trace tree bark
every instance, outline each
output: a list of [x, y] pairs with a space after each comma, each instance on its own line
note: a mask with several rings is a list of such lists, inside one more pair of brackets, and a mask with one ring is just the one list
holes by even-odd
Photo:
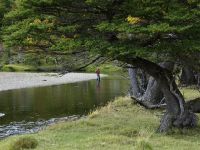
[[195, 75], [193, 71], [187, 66], [188, 67], [184, 67], [182, 68], [181, 79], [181, 84], [184, 85], [188, 86], [191, 85], [196, 84]]
[[196, 98], [196, 99], [188, 101], [186, 104], [187, 109], [195, 113], [200, 113], [200, 98]]
[[157, 85], [157, 81], [152, 77], [150, 77], [148, 83], [145, 93], [140, 98], [141, 101], [149, 101], [150, 104], [154, 104], [155, 105], [160, 103], [163, 98], [163, 95], [161, 91], [160, 92], [160, 87], [158, 83]]
[[127, 63], [135, 66], [141, 69], [142, 69], [155, 79], [157, 83], [160, 87], [161, 91], [163, 94], [165, 98], [166, 106], [166, 112], [162, 119], [161, 120], [160, 126], [158, 130], [159, 132], [163, 132], [167, 131], [172, 127], [192, 127], [196, 126], [197, 122], [197, 116], [186, 107], [184, 99], [175, 82], [175, 80], [173, 76], [170, 71], [154, 63], [144, 59], [138, 57], [134, 58], [130, 58], [126, 57], [121, 59], [123, 61]]
[[[156, 108], [163, 107], [165, 106], [164, 102], [164, 98], [163, 94], [160, 89], [160, 85], [157, 82], [153, 77], [149, 77], [148, 83], [146, 87], [145, 82], [147, 74], [143, 71], [139, 71], [142, 72], [138, 75], [141, 77], [141, 85], [137, 85], [140, 83], [137, 80], [137, 75], [136, 77], [137, 71], [137, 69], [129, 68], [129, 74], [131, 82], [131, 86], [135, 88], [131, 88], [131, 92], [132, 96], [136, 100], [142, 105], [147, 108], [152, 108], [150, 109]], [[164, 63], [159, 63], [160, 66], [169, 70], [173, 70], [174, 63], [170, 62], [162, 62]]]
[[140, 95], [141, 94], [140, 91], [137, 79], [137, 69], [135, 68], [129, 68], [128, 70], [131, 83], [131, 95], [135, 97], [136, 98], [138, 98]]
[[[142, 101], [150, 101], [152, 105], [160, 104], [164, 97], [163, 94], [160, 89], [160, 85], [157, 82], [153, 77], [150, 77], [149, 80], [147, 88], [144, 94], [141, 98]], [[174, 63], [172, 62], [161, 62], [163, 63], [159, 63], [159, 67], [160, 65], [162, 68], [169, 69], [167, 70], [173, 71], [174, 65]]]
[[197, 84], [198, 87], [200, 87], [200, 73], [196, 73], [195, 77]]

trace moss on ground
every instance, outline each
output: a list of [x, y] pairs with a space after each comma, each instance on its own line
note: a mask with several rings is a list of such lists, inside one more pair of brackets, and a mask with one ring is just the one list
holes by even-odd
[[[200, 123], [196, 129], [183, 129], [179, 130], [175, 129], [167, 134], [160, 134], [155, 132], [159, 124], [160, 118], [163, 112], [158, 110], [147, 110], [140, 106], [134, 103], [130, 98], [126, 97], [118, 97], [115, 101], [108, 103], [105, 107], [99, 108], [94, 111], [89, 113], [87, 117], [76, 121], [60, 123], [49, 127], [46, 129], [38, 133], [28, 135], [29, 137], [37, 140], [38, 144], [35, 150], [89, 150], [87, 149], [96, 150], [122, 150], [130, 150], [134, 149], [139, 150], [189, 150], [196, 150], [200, 149]], [[21, 136], [16, 136], [10, 137], [0, 142], [0, 150], [9, 150], [10, 146], [21, 138], [28, 136], [26, 134]], [[184, 89], [185, 93], [187, 91], [187, 89]], [[200, 97], [200, 93], [198, 93], [199, 98]]]

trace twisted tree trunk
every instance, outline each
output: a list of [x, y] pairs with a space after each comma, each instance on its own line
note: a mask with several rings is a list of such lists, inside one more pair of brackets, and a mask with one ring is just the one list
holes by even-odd
[[131, 92], [130, 90], [131, 96], [132, 96], [136, 98], [140, 97], [141, 94], [140, 91], [139, 85], [137, 79], [137, 69], [135, 68], [129, 68], [128, 71], [131, 83]]
[[147, 88], [144, 94], [141, 98], [142, 101], [149, 101], [153, 104], [159, 104], [163, 98], [163, 95], [160, 89], [160, 86], [157, 82], [153, 77], [150, 77], [149, 80]]
[[[139, 83], [137, 79], [137, 69], [135, 68], [129, 68], [129, 74], [131, 82], [131, 92], [132, 96], [136, 101], [142, 105], [147, 108], [156, 108], [165, 106], [164, 101], [164, 97], [162, 92], [161, 91], [160, 86], [157, 82], [153, 77], [149, 77], [147, 86], [143, 86], [143, 79], [146, 74], [144, 71], [141, 73], [144, 73], [138, 76], [142, 76], [141, 82], [142, 86], [138, 85]], [[170, 62], [162, 62], [164, 63], [159, 63], [160, 66], [167, 69], [172, 71], [173, 69], [174, 63]], [[145, 89], [143, 88], [145, 87]]]
[[146, 71], [148, 74], [154, 78], [159, 86], [161, 91], [163, 94], [165, 98], [166, 106], [166, 112], [162, 119], [161, 118], [161, 123], [159, 128], [158, 131], [160, 132], [164, 132], [171, 128], [172, 126], [179, 127], [192, 127], [196, 126], [197, 122], [197, 116], [186, 107], [184, 99], [175, 82], [175, 80], [173, 76], [170, 71], [154, 63], [144, 59], [136, 57], [137, 58], [129, 58], [125, 57], [127, 58], [122, 59], [122, 61], [135, 66]]

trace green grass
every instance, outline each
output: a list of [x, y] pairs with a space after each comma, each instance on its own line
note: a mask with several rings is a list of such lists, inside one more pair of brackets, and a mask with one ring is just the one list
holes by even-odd
[[38, 143], [36, 139], [29, 137], [23, 137], [21, 138], [20, 138], [17, 140], [11, 145], [10, 146], [10, 150], [14, 150], [29, 149], [33, 149], [37, 147]]
[[198, 90], [194, 87], [183, 87], [185, 88], [180, 88], [181, 91], [183, 95], [186, 100], [192, 100], [196, 98], [200, 97], [200, 91]]
[[86, 72], [90, 72], [94, 73], [98, 67], [100, 69], [101, 73], [107, 74], [111, 74], [115, 73], [120, 74], [118, 73], [123, 73], [124, 71], [122, 68], [112, 64], [109, 64], [105, 63], [107, 64], [96, 65], [98, 66], [92, 65], [91, 65], [86, 68]]
[[[75, 121], [61, 123], [48, 127], [44, 130], [39, 133], [19, 136], [10, 137], [0, 142], [0, 150], [9, 150], [11, 146], [22, 138], [30, 138], [38, 140], [36, 150], [105, 150], [162, 150], [200, 150], [200, 123], [196, 129], [181, 129], [183, 130], [173, 129], [169, 134], [160, 134], [155, 132], [159, 124], [161, 114], [162, 116], [162, 111], [154, 110], [147, 110], [140, 106], [134, 103], [130, 98], [126, 97], [119, 97], [113, 102], [108, 103], [105, 107], [99, 108], [92, 112], [85, 118]], [[191, 94], [188, 97], [192, 96], [190, 89], [182, 89], [187, 93], [187, 92]], [[195, 95], [200, 97], [200, 93], [196, 93]]]
[[[34, 66], [22, 64], [10, 64], [6, 65], [3, 65], [1, 69], [1, 71], [10, 72], [42, 72], [52, 72], [59, 71], [63, 70], [63, 67], [60, 65], [48, 65]], [[96, 69], [99, 68], [100, 68], [101, 73], [108, 74], [123, 74], [125, 71], [120, 67], [115, 66], [117, 65], [109, 64], [103, 64], [99, 65], [91, 65], [86, 68], [85, 69], [86, 73], [87, 72], [95, 73]]]
[[7, 64], [9, 65], [4, 65], [1, 69], [1, 71], [8, 72], [31, 72], [29, 71], [34, 72], [53, 72], [62, 70], [62, 67], [58, 65], [49, 65], [35, 66], [20, 64]]
[[36, 68], [32, 66], [20, 64], [7, 64], [9, 65], [4, 65], [1, 69], [2, 71], [9, 72], [19, 72], [32, 71], [36, 71]]

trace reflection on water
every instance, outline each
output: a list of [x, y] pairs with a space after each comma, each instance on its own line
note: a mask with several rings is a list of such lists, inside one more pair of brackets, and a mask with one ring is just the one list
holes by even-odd
[[54, 118], [76, 115], [81, 115], [81, 116], [86, 114], [97, 106], [106, 104], [110, 100], [117, 96], [121, 95], [127, 92], [128, 86], [128, 81], [120, 78], [105, 78], [99, 83], [95, 80], [81, 82], [77, 83], [73, 83], [64, 85], [60, 85], [45, 87], [32, 88], [13, 90], [0, 92], [0, 113], [6, 114], [0, 120], [0, 133], [2, 132], [3, 128], [7, 127], [14, 122], [16, 124], [19, 122], [36, 122], [42, 120], [48, 120]]

